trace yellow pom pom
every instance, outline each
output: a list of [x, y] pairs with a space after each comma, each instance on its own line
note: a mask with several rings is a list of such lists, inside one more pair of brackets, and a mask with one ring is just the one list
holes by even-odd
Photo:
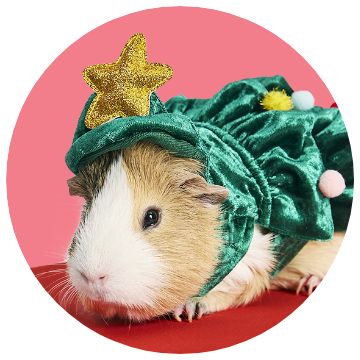
[[275, 89], [265, 94], [265, 95], [260, 102], [260, 105], [266, 110], [278, 110], [283, 111], [290, 110], [293, 108], [293, 104], [291, 98], [291, 97], [286, 94], [285, 90], [281, 90]]

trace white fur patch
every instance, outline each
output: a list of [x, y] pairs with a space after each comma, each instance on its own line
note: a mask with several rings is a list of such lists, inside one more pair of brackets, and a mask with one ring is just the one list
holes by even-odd
[[212, 291], [219, 291], [229, 293], [238, 293], [241, 285], [245, 283], [250, 283], [254, 275], [254, 270], [270, 272], [274, 264], [274, 256], [271, 250], [271, 240], [274, 236], [272, 233], [262, 234], [258, 226], [255, 224], [253, 237], [251, 243], [247, 252], [240, 262], [235, 267]]
[[[164, 284], [165, 280], [164, 264], [159, 253], [137, 233], [133, 229], [133, 196], [128, 182], [127, 175], [122, 165], [121, 156], [110, 168], [102, 189], [93, 201], [85, 222], [79, 226], [77, 233], [78, 242], [73, 253], [68, 260], [70, 278], [77, 289], [91, 298], [132, 306], [141, 305], [152, 305], [157, 293]], [[80, 272], [84, 273], [87, 277], [96, 279], [102, 276], [106, 276], [105, 280], [96, 284], [89, 283], [81, 276]]]

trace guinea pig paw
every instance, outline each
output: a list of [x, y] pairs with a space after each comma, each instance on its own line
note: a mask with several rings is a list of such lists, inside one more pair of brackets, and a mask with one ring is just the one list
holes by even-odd
[[197, 314], [196, 318], [199, 319], [201, 319], [204, 314], [208, 313], [207, 307], [206, 307], [205, 303], [199, 302], [197, 305]]
[[322, 279], [319, 277], [315, 275], [306, 275], [300, 279], [296, 292], [296, 294], [298, 294], [302, 292], [306, 292], [308, 294], [306, 295], [311, 295], [315, 288], [321, 283]]
[[188, 300], [186, 303], [179, 306], [174, 310], [172, 314], [175, 320], [176, 320], [181, 323], [182, 319], [181, 315], [182, 316], [190, 323], [191, 323], [193, 319], [200, 319], [204, 313], [206, 309], [200, 309], [202, 308], [200, 304], [196, 301], [192, 300]]
[[183, 304], [181, 305], [176, 308], [175, 309], [172, 314], [173, 318], [179, 322], [181, 322], [182, 321], [181, 316], [184, 311], [184, 309], [185, 305]]

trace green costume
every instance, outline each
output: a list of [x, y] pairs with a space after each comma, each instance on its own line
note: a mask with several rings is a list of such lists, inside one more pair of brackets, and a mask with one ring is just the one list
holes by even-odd
[[[150, 110], [148, 115], [113, 119], [89, 130], [84, 123], [87, 112], [96, 95], [90, 97], [80, 117], [71, 147], [66, 156], [66, 164], [76, 174], [80, 168], [105, 152], [124, 148], [142, 140], [152, 141], [178, 156], [198, 159], [205, 164], [204, 178], [210, 183], [226, 187], [231, 192], [222, 209], [223, 222], [222, 235], [224, 241], [216, 271], [197, 295], [203, 296], [224, 278], [247, 253], [256, 223], [279, 235], [274, 238], [274, 247], [279, 259], [274, 274], [281, 270], [309, 240], [325, 241], [332, 237], [334, 230], [345, 230], [350, 214], [353, 190], [353, 176], [351, 152], [345, 127], [338, 109], [314, 107], [309, 110], [266, 111], [259, 105], [264, 95], [275, 88], [282, 89], [290, 96], [293, 91], [283, 77], [276, 76], [250, 79], [230, 83], [209, 99], [188, 99], [184, 97], [174, 97], [163, 104], [153, 91], [150, 97]], [[347, 187], [341, 196], [330, 200], [322, 195], [318, 188], [319, 177], [327, 169], [335, 169], [343, 175]]]

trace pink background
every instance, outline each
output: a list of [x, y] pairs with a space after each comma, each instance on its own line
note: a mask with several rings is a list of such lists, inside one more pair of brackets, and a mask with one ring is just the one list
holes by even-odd
[[143, 32], [148, 40], [148, 61], [169, 64], [174, 70], [174, 77], [157, 92], [162, 100], [180, 94], [190, 97], [209, 97], [229, 82], [248, 77], [283, 75], [295, 90], [308, 89], [314, 94], [317, 105], [328, 107], [334, 102], [331, 95], [324, 84], [307, 62], [292, 48], [270, 32], [248, 21], [222, 12], [196, 8], [175, 7], [147, 10], [116, 19], [93, 30], [66, 49], [48, 68], [35, 85], [23, 106], [13, 134], [8, 161], [8, 197], [11, 216], [15, 232], [21, 248], [30, 266], [61, 262], [79, 220], [81, 199], [69, 196], [66, 181], [72, 175], [65, 165], [64, 157], [70, 145], [78, 117], [86, 100], [92, 91], [82, 79], [82, 70], [89, 65], [114, 61], [119, 55], [123, 46], [130, 36], [138, 32]]

